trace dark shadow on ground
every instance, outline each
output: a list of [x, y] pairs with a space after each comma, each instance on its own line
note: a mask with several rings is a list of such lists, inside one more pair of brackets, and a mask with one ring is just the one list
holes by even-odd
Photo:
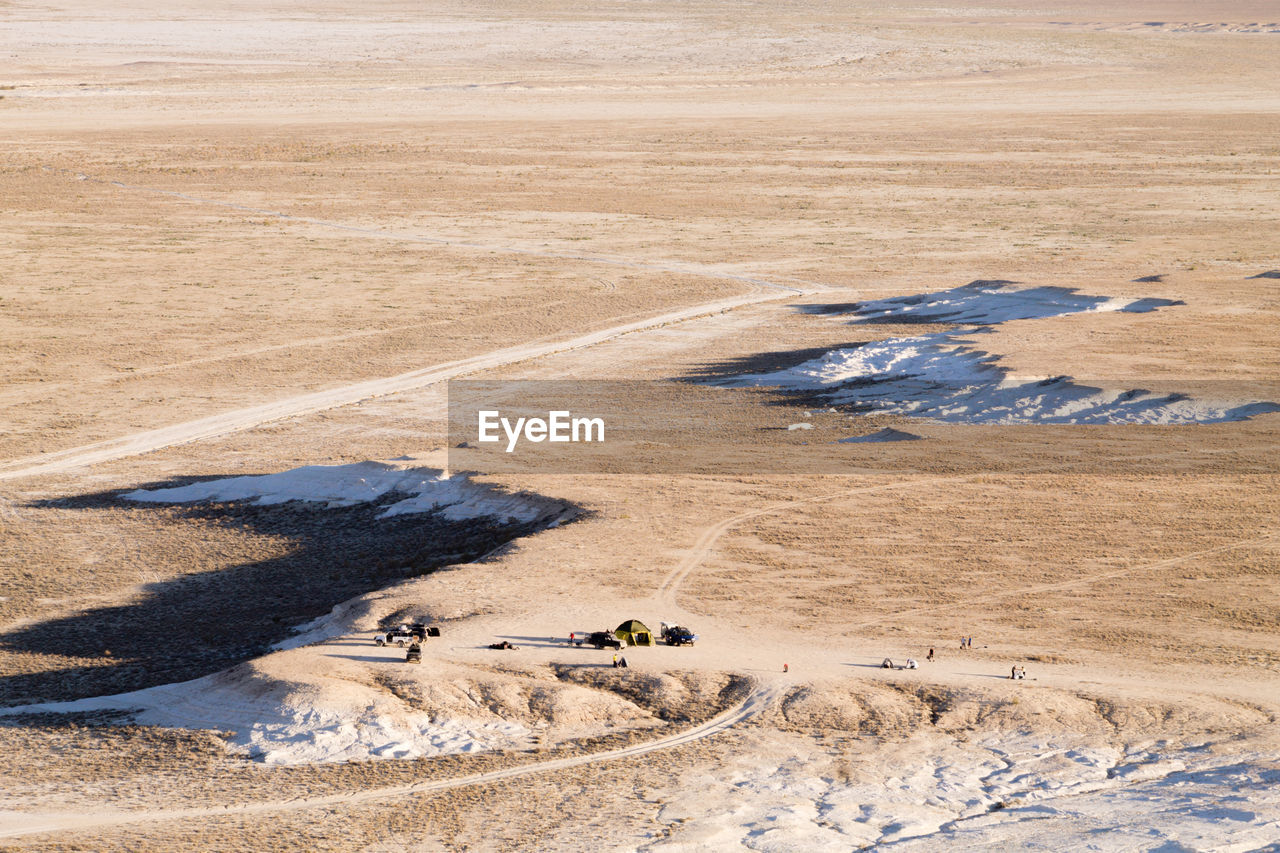
[[[819, 303], [803, 304], [795, 306], [800, 313], [823, 316], [833, 316], [857, 313], [865, 303], [879, 300], [868, 300], [842, 303]], [[916, 317], [897, 315], [891, 318], [882, 319], [874, 318], [862, 318], [862, 322], [911, 325], [947, 323], [945, 319], [940, 320], [932, 314], [925, 317]], [[964, 286], [966, 288], [1003, 287], [1020, 284], [1018, 281], [998, 279], [977, 279]], [[903, 305], [920, 304], [940, 294], [929, 293], [896, 297], [891, 300]], [[958, 291], [963, 288], [954, 288]]]
[[[599, 649], [585, 640], [587, 633], [583, 633], [578, 636], [580, 641], [570, 645], [566, 639], [515, 635], [494, 635], [495, 641], [505, 640], [521, 646], [551, 648], [563, 648], [567, 650], [582, 650], [593, 653], [597, 653], [601, 651], [612, 651], [617, 652], [622, 650], [611, 647], [606, 647]], [[666, 644], [656, 643], [652, 646], [627, 646], [626, 650], [638, 648], [654, 648]], [[488, 648], [487, 644], [476, 648]]]
[[[564, 648], [569, 649], [580, 648], [576, 645], [571, 645], [566, 638], [550, 638], [546, 636], [494, 635], [494, 641], [505, 640], [522, 645], [537, 647]], [[594, 648], [585, 643], [584, 648]]]
[[[938, 292], [908, 295], [856, 302], [798, 305], [800, 313], [835, 316], [852, 315], [850, 324], [929, 325], [946, 325], [972, 327], [998, 325], [1011, 320], [1036, 319], [1096, 310], [1111, 301], [1108, 297], [1080, 293], [1078, 288], [1045, 285], [1016, 290], [1007, 289], [1020, 282], [996, 279], [980, 279], [961, 286]], [[1165, 307], [1186, 304], [1179, 300], [1148, 297], [1135, 300], [1115, 309], [1125, 313], [1145, 313]], [[1155, 281], [1149, 277], [1137, 281]]]
[[[776, 387], [734, 384], [734, 379], [785, 370], [822, 357], [836, 350], [854, 349], [866, 345], [870, 341], [852, 341], [815, 347], [765, 352], [696, 365], [686, 375], [669, 378], [673, 382], [723, 386], [757, 393], [756, 402], [762, 406], [789, 409], [811, 409], [825, 411], [833, 407], [828, 395], [834, 388], [795, 389]], [[837, 409], [844, 414], [866, 414], [875, 412], [874, 407], [863, 404], [841, 405]], [[842, 383], [839, 387], [843, 389], [875, 386], [880, 380], [875, 379], [854, 380]], [[760, 426], [761, 431], [788, 431], [788, 426]]]
[[[295, 545], [285, 555], [177, 577], [147, 585], [142, 600], [28, 625], [0, 636], [0, 648], [33, 654], [95, 659], [94, 664], [0, 676], [0, 705], [8, 706], [116, 693], [199, 677], [265, 653], [272, 644], [291, 636], [292, 628], [327, 613], [339, 603], [445, 565], [472, 561], [508, 542], [545, 528], [550, 516], [527, 523], [510, 523], [489, 517], [456, 521], [437, 512], [378, 517], [387, 505], [407, 497], [388, 493], [375, 503], [326, 510], [323, 504], [297, 501], [262, 507], [245, 501], [183, 505], [177, 519], [231, 526], [266, 536], [289, 538]], [[139, 507], [112, 491], [32, 504], [65, 508]], [[150, 486], [165, 488], [194, 482], [188, 478]]]
[[712, 384], [745, 376], [788, 369], [823, 356], [834, 350], [859, 348], [869, 341], [837, 343], [816, 347], [756, 353], [740, 357], [699, 364], [683, 377], [676, 377], [671, 381], [705, 383]]
[[326, 657], [340, 658], [369, 663], [395, 663], [404, 661], [406, 649], [402, 649], [391, 647], [399, 654], [389, 654], [380, 656], [370, 655], [350, 654], [334, 652], [330, 653], [326, 653]]

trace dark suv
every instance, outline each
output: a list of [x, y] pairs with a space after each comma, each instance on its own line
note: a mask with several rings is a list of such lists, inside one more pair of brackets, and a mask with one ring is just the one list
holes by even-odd
[[610, 631], [597, 631], [588, 635], [587, 642], [598, 649], [603, 649], [607, 647], [618, 649], [622, 649], [622, 642]]
[[666, 644], [671, 646], [688, 645], [692, 646], [697, 639], [697, 635], [693, 634], [689, 629], [682, 626], [666, 623], [662, 623], [662, 639]]

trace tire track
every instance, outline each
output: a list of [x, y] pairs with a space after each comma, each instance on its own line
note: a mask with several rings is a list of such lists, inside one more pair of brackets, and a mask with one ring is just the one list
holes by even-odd
[[348, 405], [368, 399], [418, 389], [467, 374], [549, 355], [588, 347], [630, 333], [684, 321], [779, 297], [758, 289], [796, 296], [823, 285], [791, 286], [761, 278], [735, 274], [704, 265], [649, 262], [603, 256], [553, 252], [388, 231], [311, 218], [155, 188], [102, 179], [74, 171], [44, 166], [45, 171], [74, 176], [80, 180], [242, 211], [320, 227], [398, 241], [463, 248], [649, 271], [674, 273], [737, 282], [757, 288], [755, 293], [691, 306], [577, 336], [510, 347], [393, 376], [302, 395], [52, 453], [0, 462], [0, 481], [58, 472], [251, 429], [263, 424]]
[[[788, 511], [806, 505], [858, 494], [943, 484], [957, 484], [981, 475], [971, 474], [913, 481], [902, 481], [853, 489], [781, 502], [732, 516], [706, 528], [674, 570], [667, 575], [658, 588], [656, 598], [663, 604], [677, 608], [676, 595], [680, 586], [704, 561], [722, 536], [739, 525], [752, 519]], [[983, 593], [982, 602], [1005, 598], [1066, 590], [1120, 577], [1138, 572], [1176, 565], [1187, 560], [1260, 544], [1280, 538], [1280, 532], [1270, 532], [1259, 536], [1235, 541], [1146, 563], [1056, 582], [1017, 587]], [[978, 602], [976, 598], [893, 611], [892, 618], [929, 613], [937, 613], [963, 607], [971, 607]], [[872, 627], [883, 623], [886, 617], [851, 624], [856, 628]], [[1024, 473], [1052, 473], [1051, 470]]]
[[958, 483], [980, 475], [970, 474], [920, 480], [909, 480], [854, 488], [831, 493], [784, 501], [727, 518], [705, 529], [675, 569], [666, 576], [659, 586], [655, 596], [665, 605], [676, 606], [675, 596], [680, 586], [711, 552], [716, 542], [726, 533], [743, 523], [755, 518], [787, 511], [808, 504], [822, 502], [852, 495], [948, 483]]
[[149, 452], [168, 447], [228, 435], [269, 423], [345, 406], [373, 398], [418, 389], [472, 373], [591, 346], [628, 334], [693, 319], [776, 298], [773, 294], [758, 292], [701, 304], [568, 338], [514, 346], [459, 360], [447, 362], [393, 376], [300, 395], [264, 404], [34, 457], [27, 457], [0, 463], [0, 481], [54, 473]]
[[785, 685], [776, 682], [765, 685], [753, 678], [753, 688], [740, 702], [703, 724], [659, 739], [604, 752], [540, 762], [460, 777], [367, 789], [323, 796], [233, 805], [148, 811], [69, 813], [31, 813], [9, 812], [0, 816], [0, 838], [13, 838], [32, 835], [100, 829], [143, 823], [177, 821], [228, 815], [248, 815], [354, 805], [397, 797], [431, 793], [503, 781], [529, 775], [634, 757], [689, 744], [723, 732], [759, 714], [777, 699]]
[[[139, 377], [156, 375], [178, 370], [239, 360], [282, 351], [307, 349], [362, 339], [448, 326], [453, 320], [444, 319], [435, 321], [362, 330], [332, 335], [297, 339], [284, 343], [267, 345], [134, 369], [127, 373], [101, 376], [72, 382], [42, 383], [40, 390], [46, 398], [71, 388], [129, 382]], [[23, 388], [0, 389], [0, 404], [10, 404], [12, 400], [24, 400], [30, 392]], [[487, 312], [483, 318], [490, 320], [524, 312], [522, 307]], [[569, 304], [569, 299], [540, 303], [541, 307], [550, 309]]]

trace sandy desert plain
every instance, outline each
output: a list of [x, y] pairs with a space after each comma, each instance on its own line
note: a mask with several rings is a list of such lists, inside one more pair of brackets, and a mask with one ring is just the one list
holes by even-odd
[[[0, 0], [0, 847], [17, 850], [941, 850], [1280, 850], [1280, 453], [1280, 63], [1280, 9], [1272, 2], [787, 2], [627, 0], [169, 2]], [[445, 427], [451, 380], [639, 380], [718, 413], [693, 443], [636, 442], [591, 470], [556, 463], [466, 474]], [[686, 623], [700, 635], [694, 647], [626, 648], [627, 669], [566, 638], [632, 619]], [[441, 626], [416, 667], [372, 637], [404, 620]], [[622, 385], [593, 385], [601, 411], [633, 402]]]

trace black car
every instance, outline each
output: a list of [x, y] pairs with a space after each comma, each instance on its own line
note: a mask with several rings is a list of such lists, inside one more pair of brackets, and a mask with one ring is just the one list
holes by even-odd
[[587, 642], [598, 649], [610, 648], [619, 649], [623, 647], [622, 642], [610, 631], [597, 631], [588, 635]]

